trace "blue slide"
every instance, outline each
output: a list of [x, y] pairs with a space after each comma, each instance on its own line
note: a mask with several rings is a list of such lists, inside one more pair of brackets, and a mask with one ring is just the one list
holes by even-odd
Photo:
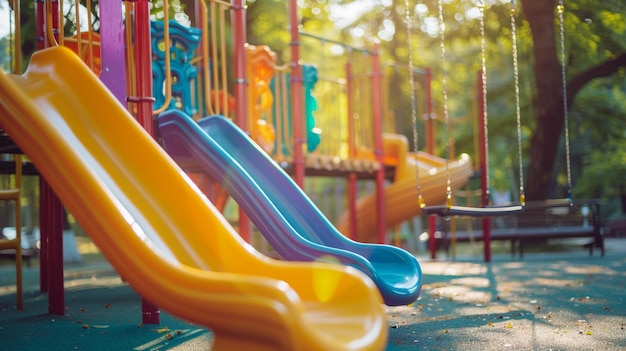
[[174, 160], [185, 169], [200, 169], [221, 184], [245, 212], [267, 240], [284, 259], [294, 261], [337, 261], [354, 267], [366, 273], [376, 284], [386, 304], [390, 306], [410, 304], [417, 299], [422, 285], [422, 273], [419, 263], [413, 255], [402, 249], [388, 245], [362, 243], [354, 241], [341, 234], [297, 185], [286, 172], [282, 169], [237, 126], [222, 116], [205, 117], [196, 122], [183, 112], [174, 110], [165, 112], [157, 118], [157, 126], [162, 145]]

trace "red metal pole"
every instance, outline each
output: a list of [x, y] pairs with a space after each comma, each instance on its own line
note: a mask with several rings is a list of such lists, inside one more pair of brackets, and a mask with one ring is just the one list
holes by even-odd
[[[424, 118], [426, 121], [426, 149], [429, 154], [434, 154], [435, 144], [434, 122], [432, 106], [432, 95], [431, 86], [432, 76], [432, 72], [430, 68], [425, 68], [425, 91], [426, 109]], [[415, 146], [416, 148], [419, 146]]]
[[234, 92], [236, 103], [235, 108], [236, 122], [239, 127], [245, 130], [248, 125], [247, 106], [247, 86], [248, 88], [246, 54], [245, 50], [246, 38], [245, 8], [242, 0], [234, 0], [232, 5], [233, 13], [233, 20], [234, 62]]
[[[347, 82], [346, 86], [347, 104], [348, 128], [349, 157], [353, 159], [356, 155], [355, 140], [355, 130], [353, 117], [353, 82], [352, 67], [349, 59], [345, 66]], [[349, 224], [349, 233], [347, 233], [348, 237], [354, 240], [358, 240], [357, 223], [357, 209], [356, 205], [357, 199], [357, 180], [356, 173], [353, 172], [348, 175], [348, 198]]]
[[35, 3], [36, 28], [36, 50], [42, 50], [45, 46], [45, 36], [46, 36], [44, 24], [45, 11], [45, 4], [44, 0], [36, 0]]
[[356, 216], [357, 212], [357, 205], [356, 207], [357, 199], [357, 178], [356, 173], [350, 173], [348, 177], [348, 200], [349, 222], [349, 232], [347, 234], [349, 238], [354, 240], [358, 240], [357, 224], [357, 220]]
[[[232, 7], [233, 11], [232, 16], [233, 27], [234, 55], [234, 78], [235, 109], [236, 123], [241, 129], [247, 132], [248, 123], [247, 108], [247, 89], [248, 83], [247, 76], [247, 67], [245, 47], [246, 41], [246, 32], [245, 7], [242, 0], [234, 0]], [[241, 208], [239, 210], [239, 233], [242, 238], [249, 242], [251, 230], [249, 218]]]
[[431, 256], [431, 259], [436, 259], [436, 242], [437, 238], [435, 237], [436, 227], [436, 216], [432, 215], [431, 215], [429, 216], [428, 216], [429, 238], [429, 248]]
[[63, 212], [61, 202], [44, 178], [40, 178], [40, 201], [41, 213], [40, 211], [42, 248], [45, 247], [46, 254], [45, 275], [42, 281], [46, 282], [44, 290], [42, 285], [42, 291], [48, 291], [48, 313], [56, 315], [65, 315], [64, 290], [63, 263]]
[[[487, 153], [485, 129], [485, 119], [483, 118], [486, 106], [484, 106], [483, 84], [482, 71], [479, 69], [477, 76], [478, 87], [477, 91], [479, 128], [479, 144], [480, 160], [479, 165], [481, 177], [482, 201], [482, 206], [484, 207], [488, 206], [489, 194], [487, 174]], [[486, 216], [483, 220], [483, 233], [484, 255], [484, 262], [491, 262], [490, 239], [490, 218]]]
[[[426, 68], [424, 78], [425, 84], [425, 117], [424, 115], [426, 134], [426, 151], [430, 154], [434, 154], [435, 146], [435, 137], [434, 124], [435, 120], [433, 115], [432, 102], [432, 92], [431, 88], [432, 76], [432, 72], [430, 68]], [[429, 248], [431, 256], [431, 259], [436, 259], [436, 240], [435, 236], [436, 228], [436, 216], [428, 216], [429, 239]]]
[[[40, 233], [41, 237], [40, 260], [40, 289], [43, 293], [48, 291], [47, 276], [48, 278], [47, 269], [48, 256], [47, 233], [47, 228], [49, 227], [44, 212], [47, 211], [46, 202], [40, 190], [39, 202], [40, 200]], [[36, 50], [42, 50], [45, 46], [45, 32], [44, 27], [45, 5], [43, 0], [35, 0], [36, 34]], [[43, 178], [40, 178], [40, 183], [44, 181]]]
[[[154, 100], [152, 90], [152, 63], [150, 27], [149, 25], [150, 17], [148, 2], [147, 0], [137, 0], [135, 3], [135, 20], [134, 24], [135, 36], [135, 57], [137, 70], [136, 74], [137, 80], [137, 97], [129, 97], [129, 101], [137, 103], [137, 118], [139, 122], [149, 134], [154, 136], [153, 109], [153, 104]], [[160, 324], [160, 311], [154, 304], [142, 298], [142, 324]]]
[[[45, 179], [40, 179], [40, 196], [43, 194], [45, 210], [39, 215], [44, 217], [42, 222], [45, 224], [47, 234], [43, 234], [45, 228], [41, 227], [42, 237], [45, 237], [48, 245], [47, 254], [47, 278], [48, 302], [48, 313], [56, 315], [65, 315], [63, 263], [63, 219], [64, 213], [61, 201]], [[52, 1], [51, 8], [52, 27], [54, 31], [54, 36], [58, 43], [59, 13], [58, 1]], [[45, 45], [48, 46], [48, 41], [44, 41]]]
[[303, 189], [304, 183], [305, 170], [303, 148], [306, 142], [304, 138], [303, 123], [303, 75], [299, 55], [299, 23], [297, 7], [297, 0], [289, 0], [289, 6], [290, 26], [291, 40], [290, 44], [291, 50], [291, 84], [292, 120], [294, 144], [294, 181]]
[[136, 74], [137, 80], [137, 96], [128, 98], [131, 101], [137, 103], [137, 118], [139, 122], [149, 134], [154, 135], [153, 116], [153, 105], [154, 99], [152, 95], [152, 59], [150, 39], [151, 40], [149, 21], [150, 22], [148, 0], [137, 0], [135, 3], [135, 20], [134, 24], [135, 36], [135, 57], [137, 70]]
[[353, 117], [354, 112], [353, 89], [354, 79], [352, 71], [352, 66], [349, 59], [345, 66], [346, 74], [346, 85], [347, 107], [347, 113], [348, 121], [347, 119], [348, 137], [349, 157], [352, 158], [356, 156], [355, 125]]
[[380, 66], [379, 46], [375, 43], [372, 59], [373, 70], [372, 79], [373, 106], [374, 140], [374, 151], [377, 161], [380, 166], [376, 174], [376, 186], [377, 220], [378, 218], [377, 226], [379, 243], [386, 243], [386, 220], [385, 215], [386, 211], [385, 204], [385, 189], [384, 187], [385, 177], [383, 147], [382, 124], [382, 105], [381, 82], [382, 73]]
[[[45, 179], [40, 178], [40, 217], [41, 239], [42, 246], [41, 250], [40, 283], [40, 290], [48, 292], [48, 313], [56, 315], [65, 315], [64, 293], [62, 229], [63, 223], [63, 209], [62, 204]], [[47, 9], [45, 1], [36, 2], [36, 17], [37, 49], [40, 50], [49, 46], [47, 27], [47, 21], [51, 20], [51, 26], [54, 32], [53, 34], [58, 42], [59, 15], [58, 2], [53, 0], [50, 4], [51, 17], [47, 17]]]
[[[57, 315], [64, 315], [65, 311], [63, 261], [63, 218], [64, 214], [63, 205], [58, 197], [46, 181], [43, 191], [40, 186], [40, 191], [49, 192], [48, 199], [48, 224], [50, 228], [48, 235], [49, 250], [48, 259], [48, 271], [49, 313]], [[57, 43], [59, 42], [59, 28], [60, 24], [59, 15], [59, 2], [56, 0], [52, 0], [51, 6], [53, 35]]]

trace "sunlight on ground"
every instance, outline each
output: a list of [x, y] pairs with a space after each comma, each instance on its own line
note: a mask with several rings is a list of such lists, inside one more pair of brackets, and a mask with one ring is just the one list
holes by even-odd
[[423, 274], [434, 275], [445, 275], [449, 276], [468, 275], [484, 275], [486, 272], [486, 266], [483, 264], [468, 263], [458, 262], [447, 262], [444, 261], [440, 262], [429, 262], [429, 264], [422, 266]]
[[584, 285], [584, 281], [577, 279], [564, 279], [544, 278], [538, 277], [528, 282], [533, 284], [546, 286], [563, 287], [569, 287], [580, 286]]
[[15, 295], [16, 293], [16, 288], [15, 284], [11, 284], [13, 285], [4, 286], [0, 287], [0, 296], [11, 295]]
[[105, 277], [99, 276], [99, 277], [94, 274], [93, 276], [82, 278], [76, 279], [66, 280], [64, 284], [66, 291], [73, 291], [82, 290], [95, 287], [112, 287], [126, 285], [126, 284], [119, 276], [115, 276]]
[[133, 349], [137, 351], [154, 350], [163, 349], [164, 345], [159, 345], [162, 343], [168, 343], [168, 341], [175, 339], [183, 338], [188, 340], [179, 345], [172, 347], [166, 344], [168, 350], [177, 351], [195, 349], [188, 344], [192, 344], [196, 346], [201, 345], [209, 350], [212, 344], [212, 338], [210, 334], [206, 333], [206, 330], [202, 329], [172, 330], [166, 327], [157, 330], [161, 336], [151, 341], [138, 346]]
[[473, 290], [472, 287], [453, 285], [446, 285], [428, 292], [433, 298], [446, 299], [449, 301], [454, 301], [468, 303], [487, 303], [492, 300], [492, 296], [491, 292], [487, 291]]
[[569, 274], [600, 274], [609, 275], [613, 276], [622, 274], [622, 273], [607, 267], [597, 266], [592, 265], [582, 266], [578, 266], [574, 267], [568, 265], [564, 269], [565, 272]]
[[490, 283], [488, 279], [483, 277], [463, 277], [465, 278], [460, 278], [451, 280], [450, 283], [456, 285], [460, 285], [464, 286], [482, 288], [486, 288], [490, 286]]

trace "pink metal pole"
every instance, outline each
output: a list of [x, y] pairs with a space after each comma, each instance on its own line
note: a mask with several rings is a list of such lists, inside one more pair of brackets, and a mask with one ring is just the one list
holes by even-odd
[[[479, 143], [480, 161], [479, 165], [481, 177], [482, 201], [482, 206], [484, 207], [488, 206], [489, 194], [487, 175], [487, 153], [485, 129], [485, 120], [483, 118], [486, 106], [484, 106], [483, 85], [482, 71], [479, 70], [477, 76], [478, 87], [477, 88], [478, 110], [479, 128]], [[490, 218], [486, 216], [483, 220], [483, 233], [484, 255], [484, 262], [491, 262], [490, 239]]]
[[[246, 41], [246, 34], [245, 7], [242, 0], [234, 0], [232, 7], [233, 11], [232, 15], [233, 27], [234, 55], [234, 64], [235, 62], [234, 73], [235, 78], [234, 85], [234, 91], [236, 104], [235, 108], [236, 124], [243, 130], [247, 132], [248, 123], [247, 108], [247, 89], [248, 83], [247, 76], [247, 67], [245, 47]], [[243, 239], [249, 242], [251, 233], [250, 222], [244, 211], [240, 208], [239, 213], [239, 233]]]
[[305, 173], [303, 149], [305, 144], [303, 128], [303, 79], [302, 66], [300, 65], [299, 50], [300, 43], [299, 40], [299, 23], [297, 7], [297, 0], [289, 0], [289, 7], [291, 41], [290, 43], [291, 51], [291, 84], [292, 120], [294, 144], [294, 180], [302, 189], [304, 186], [304, 179]]
[[382, 109], [381, 78], [382, 74], [380, 64], [379, 46], [375, 43], [372, 59], [373, 70], [372, 79], [373, 107], [374, 139], [374, 151], [377, 161], [380, 166], [376, 174], [376, 185], [377, 221], [378, 239], [379, 243], [386, 243], [385, 190], [384, 186], [385, 178], [382, 129]]

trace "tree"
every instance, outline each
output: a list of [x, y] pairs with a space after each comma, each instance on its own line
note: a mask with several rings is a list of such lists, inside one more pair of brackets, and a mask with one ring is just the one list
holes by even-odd
[[[550, 196], [550, 184], [553, 178], [553, 170], [560, 141], [564, 128], [564, 118], [561, 67], [558, 57], [557, 38], [555, 31], [555, 0], [522, 0], [523, 9], [533, 35], [534, 51], [534, 73], [536, 80], [535, 107], [537, 123], [530, 146], [530, 163], [528, 167], [526, 193], [528, 200], [543, 200]], [[615, 42], [609, 37], [603, 37], [612, 43], [605, 44], [597, 43], [609, 50], [604, 60], [593, 63], [568, 79], [567, 90], [567, 107], [570, 108], [576, 96], [585, 85], [595, 79], [610, 76], [626, 65], [626, 44], [622, 39], [621, 48], [619, 41]], [[599, 23], [597, 30], [607, 30], [603, 26], [618, 23], [620, 17], [622, 22], [621, 26], [613, 27], [615, 31], [624, 35], [624, 3], [617, 1], [600, 2], [596, 1], [580, 1], [571, 4], [574, 10], [579, 10], [570, 17], [574, 22], [574, 16], [578, 16], [578, 22], [589, 24]], [[570, 50], [567, 65], [580, 59], [576, 56], [585, 56], [584, 52]], [[622, 9], [621, 13], [615, 10]]]
[[[524, 159], [526, 164], [526, 194], [528, 200], [541, 200], [550, 197], [564, 197], [567, 188], [564, 163], [559, 155], [563, 152], [564, 117], [560, 52], [560, 33], [556, 0], [522, 0], [522, 10], [518, 16], [518, 39], [520, 54], [520, 74], [524, 81], [530, 81], [529, 89], [522, 90], [522, 105], [525, 122], [524, 134], [529, 131]], [[564, 22], [566, 57], [567, 106], [569, 111], [570, 139], [578, 145], [572, 150], [573, 174], [582, 176], [584, 166], [594, 163], [603, 150], [624, 153], [626, 149], [618, 148], [625, 144], [612, 140], [607, 140], [591, 145], [580, 145], [586, 140], [576, 126], [585, 125], [594, 131], [604, 122], [595, 120], [595, 106], [574, 104], [576, 98], [591, 82], [617, 75], [623, 78], [626, 61], [626, 6], [622, 0], [570, 0], [565, 3]], [[510, 91], [511, 72], [504, 57], [511, 44], [507, 31], [509, 1], [490, 2], [486, 15], [486, 36], [488, 56], [496, 57], [499, 49], [504, 64], [490, 66], [489, 86], [490, 140], [495, 146], [490, 148], [491, 162], [500, 166], [506, 157], [500, 149], [512, 154], [510, 143], [511, 124], [499, 121], [502, 116], [511, 115], [512, 97]], [[467, 16], [476, 6], [478, 2], [464, 0], [444, 2], [448, 59], [449, 89], [455, 96], [450, 103], [469, 105], [469, 98], [459, 99], [459, 91], [468, 91], [473, 83], [467, 83], [473, 78], [466, 73], [474, 71], [477, 55], [476, 51], [479, 34], [476, 23]], [[370, 36], [377, 37], [385, 20], [392, 20], [396, 29], [391, 41], [380, 37], [383, 49], [396, 60], [406, 60], [406, 53], [401, 50], [406, 40], [403, 19], [404, 1], [367, 3], [374, 8], [339, 30], [348, 33], [355, 27], [365, 27]], [[416, 10], [411, 20], [422, 32], [419, 40], [419, 61], [438, 70], [437, 0], [423, 0], [410, 3]], [[460, 147], [473, 137], [468, 132], [455, 133], [455, 141]], [[602, 196], [583, 186], [581, 194], [588, 196]], [[434, 89], [442, 89], [435, 75]], [[530, 76], [526, 74], [528, 63], [533, 65]], [[610, 165], [611, 160], [604, 160], [601, 164]], [[585, 147], [599, 152], [585, 152]], [[620, 138], [608, 134], [606, 138]]]

